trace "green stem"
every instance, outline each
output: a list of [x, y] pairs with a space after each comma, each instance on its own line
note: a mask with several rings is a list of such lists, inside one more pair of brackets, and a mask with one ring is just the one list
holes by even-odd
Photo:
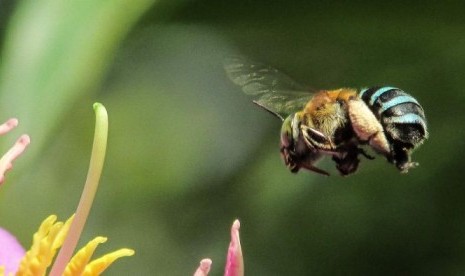
[[89, 168], [85, 185], [79, 204], [77, 208], [75, 217], [72, 223], [67, 236], [60, 251], [50, 272], [50, 276], [58, 276], [62, 275], [65, 268], [69, 262], [75, 249], [83, 229], [95, 196], [99, 182], [104, 162], [107, 142], [108, 130], [108, 116], [105, 107], [99, 103], [95, 103], [93, 106], [95, 111], [96, 119], [94, 138]]

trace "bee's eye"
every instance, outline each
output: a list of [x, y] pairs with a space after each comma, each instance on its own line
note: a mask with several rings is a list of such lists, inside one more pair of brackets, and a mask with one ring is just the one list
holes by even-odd
[[294, 143], [293, 132], [292, 119], [291, 115], [284, 120], [281, 131], [281, 145], [287, 148], [292, 147], [292, 146]]
[[291, 146], [293, 143], [293, 141], [291, 133], [287, 132], [283, 133], [281, 133], [281, 144], [287, 148], [291, 147]]

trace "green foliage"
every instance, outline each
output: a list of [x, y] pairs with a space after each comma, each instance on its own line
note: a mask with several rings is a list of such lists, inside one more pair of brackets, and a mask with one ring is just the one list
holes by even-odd
[[116, 1], [60, 1], [54, 2], [32, 1], [23, 1], [16, 7], [14, 15], [9, 23], [2, 58], [0, 78], [0, 91], [2, 107], [2, 114], [14, 114], [23, 120], [22, 126], [34, 137], [35, 148], [34, 153], [38, 152], [47, 135], [56, 124], [52, 122], [64, 115], [78, 98], [93, 91], [99, 83], [119, 43], [135, 22], [153, 1], [147, 0], [132, 1], [120, 0]]

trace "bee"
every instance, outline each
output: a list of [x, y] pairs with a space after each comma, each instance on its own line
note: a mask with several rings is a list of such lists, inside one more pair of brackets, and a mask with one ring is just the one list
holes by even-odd
[[283, 122], [281, 130], [280, 151], [285, 164], [291, 172], [296, 173], [302, 168], [324, 175], [330, 174], [314, 165], [323, 157], [330, 155], [341, 175], [348, 175], [357, 171], [361, 155], [370, 160], [375, 158], [366, 153], [362, 146], [368, 145], [377, 153], [386, 157], [387, 161], [393, 164], [403, 173], [417, 166], [417, 162], [411, 162], [411, 153], [428, 138], [426, 119], [423, 108], [414, 97], [395, 87], [375, 87], [358, 90], [350, 88], [343, 88], [331, 90], [310, 91], [275, 68], [240, 57], [230, 57], [225, 60], [224, 67], [227, 75], [232, 82], [240, 86], [245, 94], [252, 95], [254, 103], [279, 118]]

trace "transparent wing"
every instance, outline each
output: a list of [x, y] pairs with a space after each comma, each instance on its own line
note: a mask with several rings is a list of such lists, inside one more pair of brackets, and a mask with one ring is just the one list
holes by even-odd
[[296, 82], [278, 70], [269, 66], [257, 62], [251, 61], [243, 57], [236, 56], [226, 58], [224, 62], [224, 67], [228, 77], [234, 83], [240, 86], [245, 94], [253, 96], [254, 102], [282, 119], [292, 113], [302, 109], [305, 105], [312, 97], [312, 93]]

